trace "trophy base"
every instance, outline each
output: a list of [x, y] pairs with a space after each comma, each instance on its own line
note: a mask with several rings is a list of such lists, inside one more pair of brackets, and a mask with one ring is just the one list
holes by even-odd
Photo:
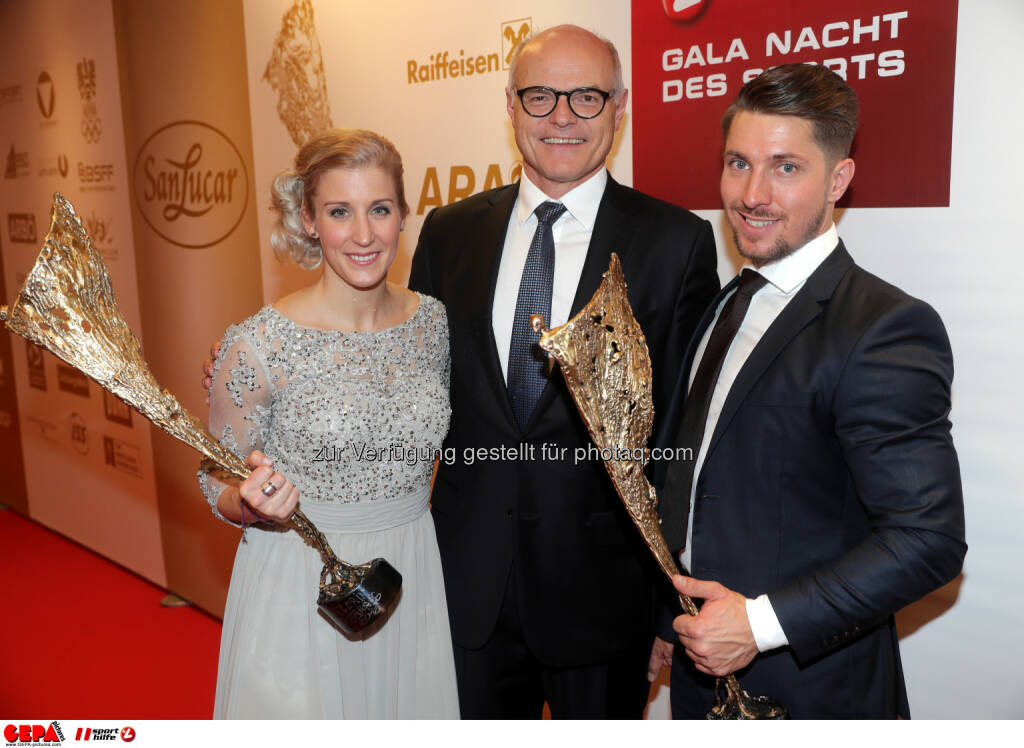
[[322, 587], [317, 600], [318, 607], [327, 618], [347, 634], [356, 634], [388, 612], [400, 592], [402, 581], [402, 575], [382, 557], [356, 568], [355, 581], [347, 585], [333, 584]]
[[716, 679], [716, 704], [706, 717], [709, 720], [785, 720], [789, 718], [787, 710], [780, 704], [767, 696], [752, 696], [740, 687], [734, 675]]

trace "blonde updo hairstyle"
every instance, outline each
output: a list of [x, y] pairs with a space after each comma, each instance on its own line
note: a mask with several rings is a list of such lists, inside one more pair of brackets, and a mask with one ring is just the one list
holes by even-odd
[[283, 171], [274, 180], [272, 186], [272, 209], [277, 215], [271, 234], [270, 242], [278, 259], [284, 262], [294, 262], [307, 269], [316, 268], [321, 263], [323, 255], [319, 239], [313, 239], [306, 233], [301, 211], [306, 210], [307, 217], [315, 215], [313, 199], [321, 176], [328, 170], [336, 168], [353, 169], [379, 167], [391, 174], [403, 220], [410, 210], [405, 197], [401, 156], [389, 140], [371, 131], [356, 129], [332, 129], [319, 134], [301, 147], [295, 159], [294, 168]]

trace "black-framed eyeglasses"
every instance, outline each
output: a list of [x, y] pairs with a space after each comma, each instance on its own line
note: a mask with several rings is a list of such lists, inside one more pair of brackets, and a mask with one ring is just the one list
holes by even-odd
[[571, 110], [576, 116], [587, 119], [597, 117], [603, 110], [612, 93], [595, 88], [579, 88], [568, 91], [560, 91], [544, 86], [534, 86], [516, 90], [526, 114], [535, 117], [545, 117], [553, 112], [560, 96], [565, 96]]

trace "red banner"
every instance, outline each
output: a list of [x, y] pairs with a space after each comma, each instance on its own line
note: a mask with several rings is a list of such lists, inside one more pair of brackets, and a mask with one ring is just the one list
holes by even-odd
[[840, 207], [929, 207], [949, 205], [950, 163], [956, 40], [957, 0], [846, 0], [842, 3], [824, 3], [819, 0], [632, 0], [632, 76], [634, 185], [640, 190], [691, 209], [720, 209], [719, 183], [722, 145], [720, 117], [745, 82], [770, 66], [798, 62], [826, 65], [845, 78], [859, 95], [862, 121], [852, 154], [857, 164], [856, 177]]

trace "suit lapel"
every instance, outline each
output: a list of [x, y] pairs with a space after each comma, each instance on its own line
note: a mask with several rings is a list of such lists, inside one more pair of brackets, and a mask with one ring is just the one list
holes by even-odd
[[612, 252], [618, 253], [621, 260], [625, 263], [625, 257], [628, 252], [636, 226], [629, 213], [624, 196], [624, 189], [609, 176], [596, 217], [587, 254], [570, 312], [570, 318], [576, 314], [592, 297], [601, 283], [603, 274], [607, 271]]
[[467, 232], [466, 241], [471, 242], [478, 248], [474, 261], [477, 267], [473, 283], [476, 289], [474, 302], [469, 305], [474, 322], [473, 327], [474, 349], [480, 357], [480, 365], [506, 418], [515, 425], [515, 419], [508, 398], [504, 374], [502, 370], [493, 332], [492, 311], [498, 273], [508, 225], [518, 194], [518, 182], [506, 189], [498, 190], [489, 197], [489, 204], [479, 212], [478, 220], [472, 232]]
[[730, 422], [752, 388], [772, 363], [796, 335], [820, 315], [842, 277], [854, 263], [841, 241], [838, 246], [812, 274], [790, 303], [784, 309], [766, 331], [751, 353], [731, 386], [707, 449], [705, 465]]

